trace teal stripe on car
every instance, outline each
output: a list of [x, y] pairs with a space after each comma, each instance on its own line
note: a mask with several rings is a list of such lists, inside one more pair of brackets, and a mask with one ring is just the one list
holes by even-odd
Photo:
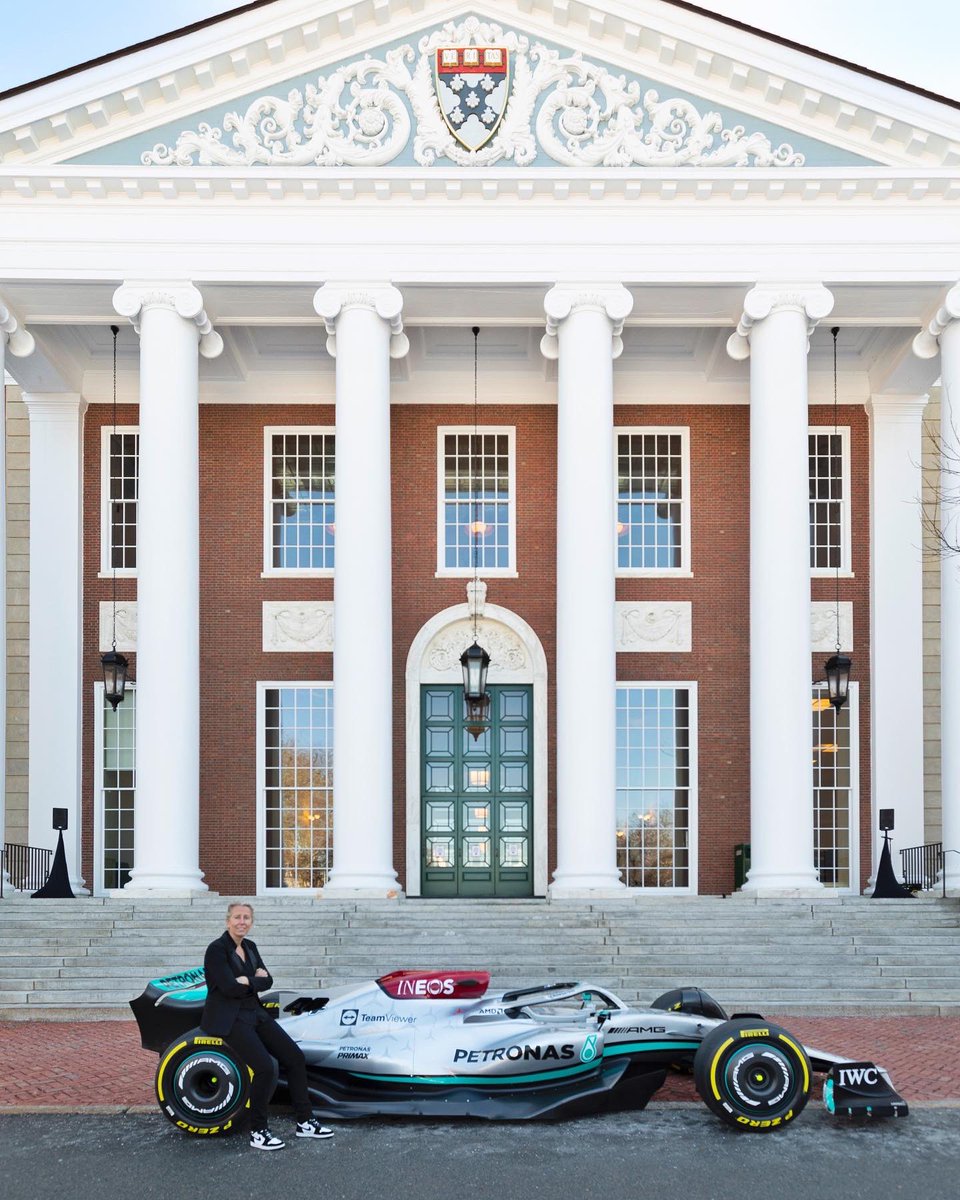
[[660, 1050], [696, 1050], [700, 1045], [700, 1041], [654, 1041], [644, 1042], [622, 1043], [604, 1047], [603, 1054], [605, 1058], [624, 1054]]
[[483, 1086], [537, 1082], [567, 1077], [596, 1070], [594, 1062], [565, 1068], [512, 1076], [420, 1076], [374, 1075], [350, 1072], [355, 1078], [374, 1081], [442, 1086]]

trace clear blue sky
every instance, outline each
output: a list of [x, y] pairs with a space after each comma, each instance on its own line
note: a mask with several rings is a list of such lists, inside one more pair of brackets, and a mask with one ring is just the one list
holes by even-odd
[[[701, 6], [959, 100], [960, 94], [960, 0], [925, 0], [911, 5], [900, 0], [698, 0]], [[238, 0], [17, 0], [0, 0], [0, 92], [237, 6]]]

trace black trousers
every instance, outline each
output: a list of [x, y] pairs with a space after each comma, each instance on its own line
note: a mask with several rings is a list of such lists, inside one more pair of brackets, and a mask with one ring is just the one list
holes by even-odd
[[267, 1108], [276, 1086], [278, 1076], [277, 1063], [284, 1069], [297, 1121], [303, 1121], [312, 1117], [312, 1108], [307, 1088], [306, 1066], [304, 1056], [300, 1048], [274, 1019], [264, 1013], [257, 1013], [254, 1020], [239, 1018], [225, 1040], [242, 1056], [253, 1072], [250, 1109], [250, 1125], [253, 1130], [264, 1128], [268, 1123]]

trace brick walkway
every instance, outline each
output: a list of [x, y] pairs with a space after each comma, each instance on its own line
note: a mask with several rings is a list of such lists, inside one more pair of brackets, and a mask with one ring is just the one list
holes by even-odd
[[[18, 1109], [120, 1107], [154, 1107], [153, 1078], [158, 1056], [141, 1048], [136, 1024], [132, 1021], [46, 1022], [0, 1022], [0, 1112]], [[895, 1085], [907, 1101], [960, 1102], [960, 1017], [772, 1017], [810, 1046], [854, 1058], [873, 1059], [888, 1069]], [[696, 1099], [691, 1078], [670, 1078], [656, 1099], [677, 1101]]]

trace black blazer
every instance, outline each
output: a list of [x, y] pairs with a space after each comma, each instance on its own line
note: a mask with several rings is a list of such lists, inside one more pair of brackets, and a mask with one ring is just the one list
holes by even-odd
[[[256, 1005], [260, 1006], [258, 993], [270, 989], [273, 985], [272, 975], [255, 977], [255, 971], [264, 965], [254, 941], [243, 939], [242, 946], [246, 956], [246, 963], [242, 963], [235, 953], [235, 944], [229, 932], [225, 932], [208, 946], [204, 959], [204, 968], [208, 992], [201, 1020], [201, 1029], [212, 1036], [226, 1037], [232, 1029], [241, 1008], [243, 1001], [253, 997]], [[249, 986], [237, 982], [239, 975], [245, 975], [250, 981]]]

